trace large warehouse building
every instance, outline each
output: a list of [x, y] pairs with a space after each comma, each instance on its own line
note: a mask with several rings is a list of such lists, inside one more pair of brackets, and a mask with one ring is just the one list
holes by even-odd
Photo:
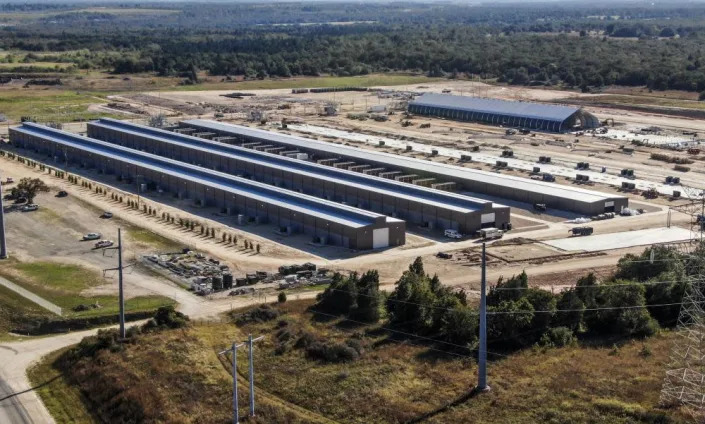
[[[363, 173], [364, 167], [357, 172], [304, 161], [268, 152], [236, 146], [113, 119], [102, 119], [88, 124], [88, 136], [130, 148], [197, 165], [322, 198], [339, 202], [402, 219], [408, 223], [430, 228], [458, 230], [462, 233], [470, 234], [484, 227], [496, 227], [505, 228], [509, 220], [509, 207], [495, 204], [490, 201], [401, 182]], [[274, 148], [281, 152], [284, 147]]]
[[344, 163], [349, 167], [370, 165], [375, 169], [385, 169], [380, 175], [397, 173], [432, 178], [457, 184], [462, 190], [528, 203], [544, 203], [550, 208], [590, 215], [616, 211], [628, 206], [628, 197], [568, 186], [455, 166], [425, 160], [320, 141], [247, 127], [206, 120], [187, 120], [181, 122], [182, 127], [204, 133], [209, 133], [219, 137], [228, 137], [230, 143], [251, 145], [285, 146], [289, 152], [305, 153], [312, 159], [321, 162]]
[[577, 107], [503, 100], [450, 95], [446, 94], [427, 93], [408, 103], [408, 111], [413, 114], [445, 118], [454, 120], [474, 122], [552, 132], [565, 132], [574, 130], [596, 128], [600, 126], [599, 118]]
[[133, 181], [139, 176], [148, 189], [171, 193], [180, 198], [193, 199], [197, 205], [218, 207], [225, 213], [238, 215], [238, 222], [273, 223], [282, 234], [301, 233], [312, 235], [315, 242], [338, 245], [359, 250], [401, 245], [405, 243], [405, 221], [318, 198], [285, 189], [151, 154], [32, 123], [25, 123], [20, 127], [10, 129], [10, 140], [13, 145], [46, 155], [59, 162], [97, 169], [100, 173], [116, 175], [120, 181]]

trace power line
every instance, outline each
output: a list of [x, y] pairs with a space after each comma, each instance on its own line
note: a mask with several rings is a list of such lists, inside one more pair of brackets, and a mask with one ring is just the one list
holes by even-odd
[[612, 307], [585, 308], [581, 309], [567, 309], [545, 310], [510, 311], [491, 311], [486, 313], [489, 315], [503, 315], [516, 314], [539, 313], [547, 313], [570, 312], [596, 311], [605, 310], [610, 310], [633, 309], [643, 308], [664, 307], [688, 304], [692, 304], [692, 302], [677, 302], [679, 303], [656, 304]]
[[[572, 285], [571, 288], [594, 288], [617, 287], [634, 286], [657, 285], [663, 284], [686, 283], [691, 280], [669, 280], [671, 281], [639, 282], [634, 283], [614, 284], [598, 284], [594, 285], [582, 286]], [[491, 291], [499, 291], [522, 290], [539, 289], [544, 290], [539, 287], [498, 287], [494, 286], [496, 287], [491, 287]]]
[[[445, 311], [450, 311], [454, 308], [448, 308], [409, 301], [397, 299], [388, 298], [385, 300], [392, 302], [420, 306], [431, 309], [435, 309]], [[591, 287], [592, 288], [604, 288], [624, 286], [638, 286], [646, 284], [644, 283], [635, 283], [631, 284], [625, 284], [619, 285], [603, 284], [591, 286], [580, 286], [579, 288]], [[359, 293], [347, 290], [338, 289], [329, 287], [328, 290], [350, 294], [354, 294], [365, 297], [374, 298], [374, 295], [368, 295], [363, 293]], [[655, 307], [675, 305], [680, 305], [683, 303], [677, 303], [673, 304], [660, 304], [638, 306], [622, 307], [613, 307], [616, 308], [630, 308], [651, 307]], [[587, 310], [589, 309], [576, 309], [574, 310], [537, 311], [537, 313], [562, 312], [574, 312]], [[688, 282], [685, 280], [675, 280], [673, 281], [654, 282], [650, 284], [663, 284], [677, 282]], [[526, 290], [531, 289], [534, 287], [522, 288], [508, 288], [505, 290]], [[504, 313], [527, 313], [530, 311], [525, 311], [521, 312], [517, 311], [505, 311]], [[499, 314], [500, 310], [496, 312], [488, 312], [488, 315], [493, 314]], [[476, 315], [479, 315], [479, 312], [475, 312], [471, 312]], [[500, 288], [496, 288], [493, 290], [500, 290]], [[543, 289], [536, 288], [536, 289], [543, 290]]]

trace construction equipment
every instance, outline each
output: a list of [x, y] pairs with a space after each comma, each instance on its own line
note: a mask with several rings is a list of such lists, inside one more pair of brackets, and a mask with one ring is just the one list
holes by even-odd
[[593, 227], [575, 227], [570, 230], [573, 236], [587, 236], [592, 235], [594, 231]]
[[654, 188], [650, 188], [643, 193], [643, 194], [645, 198], [650, 199], [654, 199], [658, 197], [658, 191]]

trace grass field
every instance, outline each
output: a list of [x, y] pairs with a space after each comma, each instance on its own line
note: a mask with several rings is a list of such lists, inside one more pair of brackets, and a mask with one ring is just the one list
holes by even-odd
[[104, 94], [98, 94], [57, 89], [19, 89], [0, 90], [0, 111], [10, 119], [17, 121], [24, 116], [29, 116], [40, 122], [66, 122], [95, 119], [107, 115], [102, 113], [89, 112], [88, 108], [91, 104], [108, 102], [104, 100]]
[[72, 63], [60, 62], [45, 62], [37, 61], [39, 62], [23, 63], [4, 63], [0, 62], [0, 72], [10, 72], [16, 69], [36, 68], [49, 69], [58, 68], [63, 69], [68, 67], [72, 65]]
[[606, 94], [583, 99], [587, 103], [593, 102], [600, 103], [604, 103], [616, 105], [623, 105], [627, 106], [636, 105], [652, 106], [668, 108], [676, 108], [700, 110], [705, 110], [705, 102], [666, 97], [660, 97], [648, 95], [628, 95]]
[[214, 90], [236, 89], [241, 90], [298, 88], [329, 87], [360, 86], [364, 87], [379, 86], [386, 86], [427, 83], [442, 80], [438, 78], [432, 78], [422, 75], [398, 74], [373, 74], [364, 76], [344, 77], [329, 76], [319, 77], [301, 77], [286, 79], [276, 79], [254, 80], [238, 82], [206, 83], [194, 85], [183, 85], [172, 89], [187, 91]]
[[147, 247], [155, 249], [161, 252], [173, 252], [180, 251], [183, 245], [176, 242], [151, 231], [126, 224], [122, 228], [126, 228], [128, 239], [135, 243], [143, 245]]
[[[493, 355], [489, 367], [490, 394], [470, 395], [476, 380], [476, 365], [473, 357], [461, 351], [447, 352], [447, 347], [426, 344], [415, 338], [391, 339], [389, 333], [377, 325], [359, 326], [337, 320], [319, 321], [305, 310], [311, 301], [290, 302], [276, 306], [280, 316], [237, 327], [231, 324], [197, 324], [189, 329], [142, 336], [123, 352], [104, 352], [96, 359], [60, 370], [86, 395], [84, 409], [101, 412], [103, 420], [121, 421], [135, 418], [119, 411], [142, 411], [143, 419], [153, 422], [193, 422], [195, 416], [203, 422], [225, 422], [231, 409], [229, 401], [230, 385], [228, 358], [218, 359], [217, 353], [232, 340], [241, 340], [249, 333], [265, 336], [255, 349], [256, 377], [259, 422], [356, 423], [535, 423], [686, 423], [685, 416], [678, 411], [658, 409], [658, 399], [668, 355], [675, 336], [668, 331], [643, 341], [630, 341], [618, 346], [579, 345], [557, 349], [529, 349], [504, 356]], [[335, 363], [310, 358], [294, 344], [304, 331], [325, 343], [357, 340], [362, 346], [360, 357], [350, 362]], [[66, 409], [79, 411], [79, 407], [63, 408], [58, 400], [67, 392], [70, 405], [81, 399], [70, 387], [61, 387], [68, 380], [58, 379], [57, 388], [39, 390], [43, 400], [63, 414]], [[47, 358], [33, 379], [36, 384], [56, 375], [50, 364], [53, 358]], [[248, 366], [246, 355], [241, 355], [237, 369], [244, 384]], [[111, 398], [115, 408], [108, 410], [92, 403], [101, 398]], [[247, 385], [240, 384], [240, 403], [246, 405]], [[281, 340], [288, 338], [288, 349], [276, 349]], [[72, 422], [70, 417], [56, 422]]]
[[42, 317], [53, 317], [55, 315], [3, 286], [0, 286], [0, 340], [13, 339], [7, 333], [14, 329], [15, 325], [20, 324], [22, 320], [29, 318]]
[[[90, 317], [117, 314], [119, 309], [117, 296], [110, 295], [94, 296], [87, 297], [81, 294], [85, 289], [106, 283], [99, 273], [76, 265], [47, 262], [36, 262], [24, 263], [11, 260], [0, 266], [0, 275], [55, 304], [62, 308], [66, 317]], [[134, 312], [154, 310], [161, 306], [168, 304], [173, 304], [173, 300], [160, 296], [141, 296], [126, 300], [125, 305], [126, 312]], [[99, 304], [100, 308], [93, 308], [83, 311], [73, 311], [78, 305], [92, 305]]]

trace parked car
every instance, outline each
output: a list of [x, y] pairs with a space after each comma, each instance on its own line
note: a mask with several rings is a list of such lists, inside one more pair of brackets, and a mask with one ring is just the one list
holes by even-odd
[[39, 209], [39, 206], [36, 204], [28, 204], [24, 206], [23, 206], [21, 210], [24, 212], [35, 211]]
[[114, 243], [113, 241], [109, 240], [101, 240], [95, 244], [95, 248], [104, 248], [112, 246]]
[[6, 184], [9, 184], [14, 183], [14, 179], [11, 177], [7, 177], [6, 182]]
[[67, 197], [68, 195], [68, 193], [67, 192], [62, 190], [57, 193], [56, 197]]
[[109, 219], [113, 217], [113, 213], [108, 211], [104, 211], [102, 215], [99, 217], [105, 219]]
[[453, 255], [449, 253], [443, 252], [438, 252], [436, 256], [442, 259], [452, 259]]
[[545, 212], [547, 209], [547, 208], [546, 204], [536, 203], [533, 206], [534, 210], [541, 212]]
[[88, 233], [83, 236], [83, 240], [97, 240], [101, 238], [103, 236], [99, 233]]
[[448, 229], [444, 231], [444, 236], [450, 238], [459, 239], [463, 237], [464, 236], [457, 231], [452, 229]]

